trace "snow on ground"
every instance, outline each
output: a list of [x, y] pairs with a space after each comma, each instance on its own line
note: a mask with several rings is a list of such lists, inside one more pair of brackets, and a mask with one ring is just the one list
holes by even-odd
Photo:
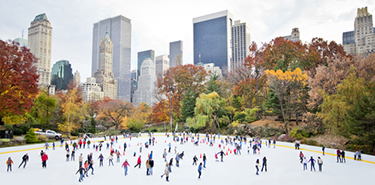
[[[313, 184], [338, 184], [342, 185], [363, 184], [371, 181], [371, 177], [375, 174], [375, 156], [362, 155], [363, 161], [353, 161], [353, 152], [346, 152], [347, 163], [336, 163], [335, 149], [326, 148], [326, 155], [322, 156], [320, 147], [301, 145], [301, 151], [308, 157], [313, 156], [315, 160], [319, 155], [323, 160], [323, 172], [318, 172], [318, 164], [315, 167], [317, 172], [311, 172], [308, 164], [309, 171], [303, 171], [302, 165], [299, 161], [299, 151], [294, 149], [292, 143], [277, 142], [276, 148], [268, 148], [263, 143], [260, 155], [247, 154], [247, 148], [248, 144], [244, 145], [240, 155], [230, 154], [224, 157], [224, 162], [216, 162], [214, 158], [215, 153], [220, 151], [217, 139], [214, 148], [202, 143], [195, 147], [190, 141], [183, 145], [173, 142], [172, 136], [168, 138], [163, 134], [155, 134], [157, 144], [145, 150], [144, 146], [141, 154], [136, 143], [145, 143], [148, 139], [147, 135], [137, 138], [133, 137], [131, 141], [120, 136], [118, 143], [113, 148], [123, 150], [123, 142], [130, 144], [125, 155], [121, 157], [121, 163], [117, 163], [114, 157], [115, 166], [108, 166], [108, 160], [104, 160], [104, 167], [99, 167], [98, 157], [101, 152], [106, 159], [109, 155], [109, 151], [103, 146], [102, 152], [93, 150], [91, 145], [91, 149], [81, 149], [76, 152], [76, 161], [66, 162], [66, 152], [63, 147], [58, 147], [54, 150], [50, 149], [46, 151], [49, 157], [46, 170], [41, 167], [40, 150], [44, 149], [42, 144], [12, 147], [0, 148], [0, 174], [1, 184], [40, 184], [44, 185], [80, 184], [101, 185], [109, 183], [116, 184], [177, 184], [182, 185], [189, 184], [213, 184], [217, 185], [250, 184], [274, 185], [281, 184], [294, 184], [298, 185]], [[170, 176], [170, 182], [165, 182], [165, 177], [161, 178], [165, 168], [165, 163], [162, 157], [163, 150], [168, 147], [168, 142], [172, 142], [172, 149], [167, 158], [175, 158], [174, 149], [176, 145], [178, 152], [185, 151], [185, 157], [180, 162], [180, 167], [172, 166], [172, 172]], [[78, 182], [79, 174], [75, 175], [78, 168], [78, 156], [82, 153], [85, 160], [91, 151], [93, 154], [95, 174], [91, 175], [82, 182]], [[194, 154], [199, 158], [198, 165], [202, 160], [199, 156], [204, 153], [208, 156], [207, 167], [202, 173], [202, 178], [198, 180], [198, 166], [192, 165]], [[145, 162], [149, 152], [153, 150], [155, 163], [153, 176], [146, 176]], [[261, 164], [264, 156], [268, 158], [268, 172], [260, 172], [259, 176], [255, 175], [255, 162], [258, 158]], [[25, 169], [18, 167], [25, 152], [29, 154], [30, 160]], [[132, 156], [135, 150], [137, 155], [142, 155], [142, 165], [141, 169], [132, 167], [136, 164], [137, 158]], [[8, 157], [12, 158], [14, 163], [12, 172], [6, 172], [6, 161]], [[124, 176], [124, 171], [121, 165], [126, 158], [130, 164], [128, 176]], [[227, 145], [224, 151], [227, 151], [228, 147], [233, 150], [233, 146]], [[101, 140], [104, 138], [97, 138], [92, 140]]]

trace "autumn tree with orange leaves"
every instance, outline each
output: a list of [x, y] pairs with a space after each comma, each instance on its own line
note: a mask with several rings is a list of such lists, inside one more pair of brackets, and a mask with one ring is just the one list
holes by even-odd
[[21, 47], [13, 42], [9, 41], [7, 42], [0, 40], [0, 71], [1, 69], [0, 78], [0, 122], [4, 116], [11, 115], [23, 115], [30, 110], [33, 105], [33, 100], [38, 93], [38, 87], [37, 82], [39, 75], [37, 75], [37, 70], [35, 64], [37, 62], [37, 58], [25, 47]]
[[98, 106], [100, 111], [99, 115], [97, 119], [107, 119], [111, 121], [115, 125], [115, 129], [117, 130], [120, 124], [124, 121], [125, 117], [129, 117], [134, 109], [133, 105], [129, 102], [124, 102], [120, 100], [114, 100], [107, 97], [106, 97], [100, 102], [99, 101], [99, 106]]

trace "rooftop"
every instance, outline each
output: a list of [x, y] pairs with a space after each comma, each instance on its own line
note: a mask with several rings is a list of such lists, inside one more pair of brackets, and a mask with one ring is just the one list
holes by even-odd
[[33, 22], [38, 21], [48, 21], [49, 22], [45, 13], [37, 15], [33, 21]]

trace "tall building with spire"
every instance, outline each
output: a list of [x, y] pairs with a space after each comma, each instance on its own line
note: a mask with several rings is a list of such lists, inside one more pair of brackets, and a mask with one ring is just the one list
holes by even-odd
[[363, 8], [358, 8], [357, 11], [357, 15], [354, 22], [354, 31], [344, 32], [343, 35], [343, 43], [344, 49], [348, 54], [365, 56], [371, 53], [375, 52], [375, 29], [373, 26], [373, 21], [372, 16], [368, 11], [367, 7]]
[[39, 75], [38, 85], [42, 85], [46, 86], [50, 85], [51, 69], [51, 64], [52, 32], [52, 28], [50, 23], [45, 13], [36, 16], [29, 26], [28, 31], [28, 47], [33, 54], [38, 58], [37, 67], [37, 72]]
[[115, 17], [102, 20], [98, 22], [93, 24], [93, 34], [92, 57], [92, 77], [99, 68], [99, 57], [100, 43], [103, 36], [108, 29], [108, 35], [111, 40], [113, 44], [113, 66], [112, 71], [117, 82], [117, 95], [118, 99], [123, 100], [130, 101], [131, 87], [131, 79], [130, 75], [131, 71], [131, 20], [121, 15]]
[[100, 43], [99, 58], [99, 69], [94, 74], [96, 81], [100, 86], [104, 95], [104, 97], [108, 97], [112, 99], [117, 99], [117, 82], [114, 77], [114, 75], [112, 71], [113, 67], [113, 44], [108, 34], [108, 32], [107, 31], [105, 35], [102, 39]]

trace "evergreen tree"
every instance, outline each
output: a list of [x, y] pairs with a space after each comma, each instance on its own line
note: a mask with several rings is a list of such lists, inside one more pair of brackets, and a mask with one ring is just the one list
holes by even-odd
[[207, 89], [206, 93], [208, 94], [215, 91], [215, 92], [219, 93], [220, 89], [219, 88], [218, 82], [217, 82], [219, 78], [219, 76], [215, 73], [211, 75], [210, 79], [207, 84]]
[[182, 99], [181, 116], [181, 121], [185, 122], [187, 118], [192, 117], [194, 117], [194, 107], [195, 109], [197, 95], [189, 89], [184, 93], [184, 97]]
[[35, 133], [33, 128], [30, 128], [27, 132], [25, 136], [26, 142], [29, 143], [34, 143], [38, 142], [38, 139], [36, 134]]

